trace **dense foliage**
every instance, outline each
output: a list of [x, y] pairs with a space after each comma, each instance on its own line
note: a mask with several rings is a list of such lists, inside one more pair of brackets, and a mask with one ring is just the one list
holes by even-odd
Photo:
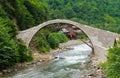
[[46, 52], [50, 51], [51, 47], [50, 47], [49, 43], [48, 43], [46, 38], [47, 36], [50, 32], [49, 30], [45, 28], [46, 29], [41, 29], [34, 37], [31, 42], [30, 47], [33, 47], [37, 48], [39, 52]]
[[42, 1], [48, 3], [48, 4], [51, 9], [50, 14], [53, 20], [54, 19], [59, 18], [63, 19], [67, 19], [79, 22], [80, 23], [86, 24], [92, 26], [103, 29], [108, 30], [115, 32], [120, 33], [120, 25], [119, 27], [120, 21], [119, 23], [120, 19], [120, 0], [115, 0], [117, 1], [111, 0], [44, 0]]
[[48, 20], [49, 16], [48, 13], [49, 15], [48, 10], [49, 10], [47, 5], [44, 3], [42, 3], [36, 0], [31, 0], [33, 1], [29, 0], [26, 0], [24, 3], [28, 10], [32, 15], [35, 20], [35, 25], [37, 25], [47, 20]]
[[13, 66], [17, 63], [29, 61], [33, 59], [32, 57], [32, 53], [31, 52], [22, 42], [18, 42], [16, 39], [16, 35], [18, 30], [23, 30], [34, 26], [47, 20], [48, 20], [49, 15], [48, 12], [49, 11], [46, 3], [40, 3], [42, 2], [35, 0], [0, 0], [0, 70], [8, 67]]
[[67, 42], [69, 39], [66, 37], [68, 36], [66, 36], [62, 33], [52, 33], [48, 35], [47, 40], [49, 43], [51, 47], [52, 49], [53, 47], [53, 49], [58, 47], [59, 45], [59, 43]]
[[90, 25], [96, 27], [108, 30], [115, 32], [120, 33], [120, 25], [119, 27], [120, 21], [120, 10], [119, 6], [120, 4], [119, 0], [114, 1], [114, 0], [78, 0], [21, 0], [23, 1], [17, 0], [10, 0], [12, 1], [6, 0], [0, 0], [0, 17], [9, 18], [12, 20], [14, 20], [19, 29], [22, 29], [20, 30], [26, 29], [43, 22], [49, 19], [49, 18], [52, 19], [60, 18], [67, 19], [79, 22], [81, 23]]
[[14, 25], [8, 20], [0, 18], [0, 70], [3, 69], [4, 69], [11, 66], [15, 65], [16, 63], [28, 61], [32, 60], [32, 57], [30, 51], [28, 51], [27, 47], [24, 45], [18, 42], [13, 38], [16, 34], [14, 31], [14, 33], [10, 31], [12, 31], [15, 30], [11, 28], [14, 28]]
[[120, 41], [119, 41], [114, 45], [116, 46], [114, 46], [108, 50], [107, 61], [108, 62], [106, 62], [102, 64], [101, 64], [104, 69], [106, 74], [107, 74], [108, 78], [119, 78], [120, 76], [120, 42], [119, 44]]
[[33, 25], [38, 25], [38, 24], [43, 22], [47, 20], [48, 20], [49, 15], [47, 14], [49, 14], [48, 11], [49, 11], [47, 5], [47, 4], [39, 2], [41, 1], [35, 0], [21, 0], [23, 1], [19, 0], [0, 0], [0, 17], [12, 19], [10, 20], [14, 20], [14, 21], [20, 30], [22, 30], [35, 26]]
[[67, 36], [62, 33], [56, 33], [59, 32], [55, 30], [58, 30], [58, 26], [52, 25], [49, 26], [45, 27], [45, 28], [40, 30], [34, 37], [31, 42], [30, 46], [33, 47], [38, 48], [36, 49], [40, 52], [45, 52], [43, 53], [47, 52], [51, 51], [50, 50], [58, 47], [59, 45], [59, 43], [61, 43], [65, 42], [69, 40]]

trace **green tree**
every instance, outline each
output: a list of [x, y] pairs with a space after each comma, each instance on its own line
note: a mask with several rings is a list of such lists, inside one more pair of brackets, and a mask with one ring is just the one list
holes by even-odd
[[25, 7], [26, 6], [28, 10], [32, 15], [35, 20], [35, 24], [37, 25], [47, 20], [48, 20], [49, 16], [49, 10], [47, 4], [41, 2], [36, 0], [31, 0], [33, 1], [29, 0], [26, 0], [24, 3]]
[[29, 12], [25, 6], [24, 6], [22, 2], [17, 0], [16, 6], [17, 5], [16, 9], [15, 13], [16, 12], [15, 14], [19, 28], [19, 29], [24, 30], [28, 28], [33, 27], [35, 23], [35, 19], [33, 19], [33, 17]]

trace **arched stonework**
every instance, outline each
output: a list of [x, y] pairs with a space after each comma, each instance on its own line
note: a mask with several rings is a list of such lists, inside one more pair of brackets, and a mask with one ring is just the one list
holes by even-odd
[[[29, 45], [29, 44], [33, 37], [39, 30], [48, 25], [58, 23], [64, 23], [73, 25], [79, 28], [89, 37], [89, 33], [87, 33], [86, 29], [85, 31], [83, 25], [79, 24], [79, 23], [68, 20], [62, 20], [59, 19], [55, 20], [51, 20], [43, 23], [39, 25], [29, 29], [22, 31], [20, 31], [18, 36], [16, 37], [19, 38], [21, 33], [22, 38], [19, 39], [23, 40], [26, 44], [28, 47]], [[24, 37], [24, 38], [23, 39], [23, 37]]]
[[[68, 20], [62, 19], [57, 19], [55, 20], [51, 20], [43, 23], [39, 25], [28, 29], [23, 31], [20, 31], [18, 35], [17, 34], [17, 39], [21, 39], [28, 47], [29, 45], [29, 44], [35, 34], [42, 28], [50, 24], [59, 23], [64, 23], [73, 25], [79, 28], [83, 31], [84, 31], [84, 33], [88, 36], [92, 43], [95, 51], [98, 55], [99, 53], [99, 51], [106, 52], [107, 48], [108, 48], [114, 45], [114, 42], [115, 38], [120, 36], [119, 34], [118, 36], [118, 34], [103, 30], [95, 28], [85, 25], [83, 25], [79, 23]], [[107, 58], [102, 58], [105, 59]]]

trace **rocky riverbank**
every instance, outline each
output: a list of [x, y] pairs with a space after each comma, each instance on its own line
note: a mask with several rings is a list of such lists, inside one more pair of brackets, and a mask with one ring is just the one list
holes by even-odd
[[[89, 68], [87, 72], [81, 76], [79, 77], [82, 78], [107, 78], [102, 68], [97, 65], [100, 63], [100, 59], [102, 59], [102, 55], [101, 57], [97, 57], [96, 55], [91, 54], [90, 57]], [[79, 40], [72, 40], [66, 43], [62, 43], [60, 46], [60, 48], [64, 48], [67, 49], [65, 48], [72, 45], [76, 45], [84, 43]]]
[[7, 74], [8, 73], [17, 71], [30, 66], [37, 65], [41, 64], [42, 62], [46, 62], [50, 60], [55, 59], [55, 56], [53, 56], [59, 52], [63, 52], [61, 51], [72, 49], [68, 47], [72, 45], [77, 45], [82, 43], [81, 40], [71, 40], [69, 41], [65, 43], [61, 43], [57, 49], [54, 49], [47, 53], [39, 53], [35, 50], [37, 49], [33, 49], [34, 53], [33, 54], [34, 60], [31, 62], [27, 62], [19, 64], [18, 64], [15, 66], [8, 69], [7, 69], [0, 71], [0, 75]]
[[107, 78], [107, 77], [104, 72], [102, 68], [97, 65], [100, 63], [98, 60], [100, 58], [96, 58], [95, 55], [91, 55], [89, 68], [87, 72], [88, 73], [86, 73], [79, 77], [82, 78]]
[[[62, 43], [58, 46], [60, 47], [54, 50], [51, 50], [51, 51], [45, 54], [39, 54], [35, 49], [34, 51], [34, 55], [33, 53], [34, 59], [32, 62], [28, 62], [16, 65], [16, 66], [6, 70], [2, 70], [0, 73], [0, 75], [8, 73], [15, 71], [17, 71], [23, 69], [23, 68], [35, 65], [38, 65], [42, 63], [42, 62], [46, 62], [50, 60], [55, 59], [55, 54], [59, 53], [57, 52], [63, 52], [61, 51], [72, 49], [68, 47], [72, 45], [78, 45], [84, 43], [80, 40], [71, 40], [65, 43]], [[86, 73], [79, 77], [82, 78], [106, 78], [106, 76], [105, 76], [103, 71], [102, 68], [98, 67], [97, 63], [98, 64], [99, 63], [98, 60], [100, 58], [96, 58], [95, 55], [91, 55], [90, 58], [91, 56], [90, 60], [90, 64], [89, 69]]]

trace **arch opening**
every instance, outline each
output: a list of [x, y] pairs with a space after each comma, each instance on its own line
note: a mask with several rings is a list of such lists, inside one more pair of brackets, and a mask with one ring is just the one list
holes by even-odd
[[[61, 29], [65, 28], [65, 29], [68, 29], [68, 31], [70, 31], [71, 33], [73, 33], [73, 31], [76, 31], [76, 33], [79, 34], [77, 36], [80, 37], [79, 39], [84, 43], [87, 44], [88, 46], [91, 47], [92, 50], [92, 53], [94, 53], [94, 48], [91, 40], [88, 35], [85, 33], [86, 32], [79, 27], [78, 25], [77, 26], [75, 24], [67, 23], [66, 22], [53, 22], [53, 23], [51, 23], [41, 26], [42, 24], [40, 25], [41, 27], [38, 29], [38, 31], [36, 31], [36, 33], [33, 35], [33, 37], [30, 42], [29, 45], [31, 47], [35, 45], [31, 45], [31, 42], [34, 41], [34, 38], [36, 36], [36, 34], [38, 34], [40, 30], [40, 31], [47, 28], [50, 28], [53, 29], [52, 32], [49, 32], [52, 33], [52, 32], [60, 32]], [[83, 35], [84, 37], [87, 37], [87, 40], [81, 39], [81, 35]], [[70, 30], [72, 30], [72, 32]], [[75, 39], [75, 37], [73, 37]], [[47, 35], [49, 35], [47, 34]], [[44, 23], [43, 24], [44, 24]], [[55, 28], [55, 29], [54, 28]], [[65, 30], [64, 30], [65, 31]], [[74, 36], [74, 35], [73, 35]], [[69, 37], [69, 36], [68, 36]], [[78, 38], [77, 39], [78, 39]]]

